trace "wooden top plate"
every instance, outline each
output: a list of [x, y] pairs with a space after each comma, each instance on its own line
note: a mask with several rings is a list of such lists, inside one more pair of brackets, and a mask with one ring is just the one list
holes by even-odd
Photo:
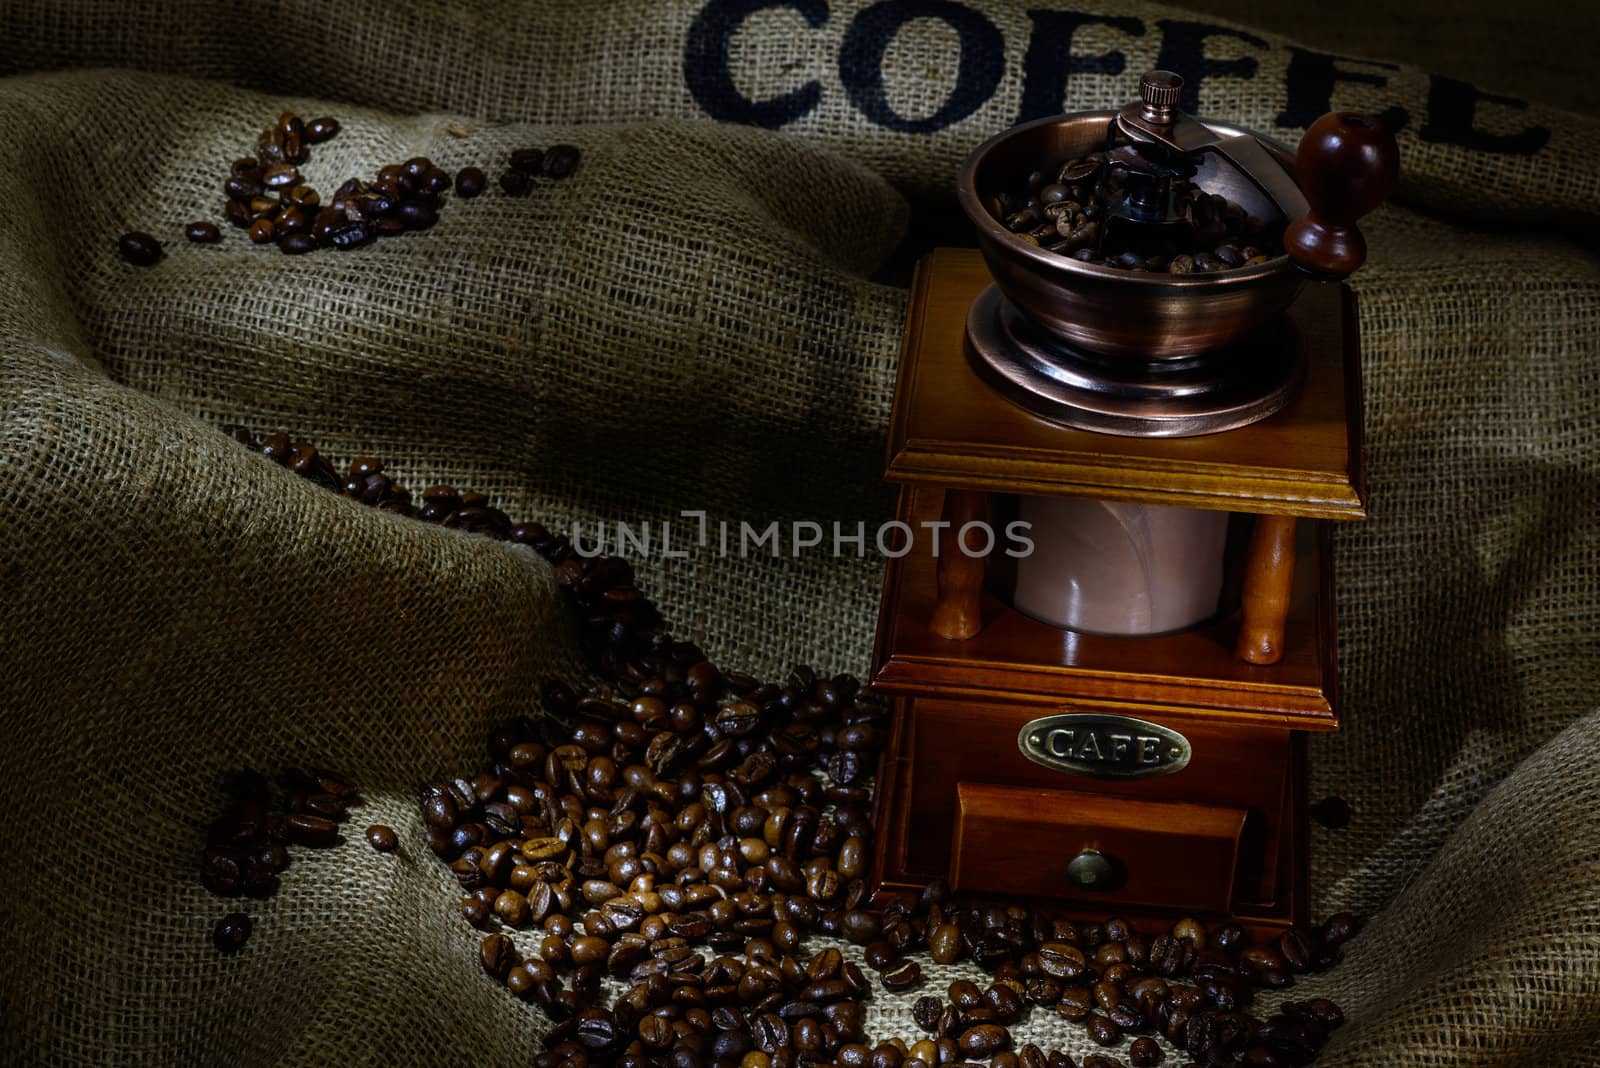
[[1355, 297], [1344, 285], [1308, 284], [1289, 312], [1307, 354], [1306, 382], [1296, 397], [1278, 414], [1241, 429], [1188, 438], [1121, 437], [1067, 428], [1032, 415], [989, 389], [970, 366], [965, 349], [965, 321], [971, 303], [992, 279], [977, 250], [938, 249], [919, 264], [904, 336], [885, 477], [895, 483], [1104, 499], [1342, 520], [1365, 519], [1361, 394]]

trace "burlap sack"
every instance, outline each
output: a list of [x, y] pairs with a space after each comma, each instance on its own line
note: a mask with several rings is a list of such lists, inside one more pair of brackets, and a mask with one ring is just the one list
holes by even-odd
[[[414, 488], [441, 480], [487, 492], [516, 518], [626, 521], [877, 522], [892, 500], [876, 481], [905, 292], [871, 280], [907, 229], [907, 206], [887, 180], [936, 189], [971, 144], [1018, 117], [1025, 12], [985, 7], [1006, 42], [1001, 91], [955, 125], [927, 134], [886, 131], [849, 103], [836, 66], [849, 26], [904, 5], [835, 4], [815, 30], [790, 8], [758, 10], [729, 43], [734, 85], [751, 100], [819, 81], [818, 108], [776, 133], [701, 122], [551, 126], [639, 118], [705, 119], [684, 79], [686, 44], [726, 4], [536, 5], [478, 16], [403, 4], [228, 11], [197, 4], [129, 11], [89, 3], [10, 8], [0, 58], [13, 72], [111, 62], [258, 83], [288, 98], [168, 75], [72, 72], [0, 81], [0, 281], [0, 548], [4, 835], [0, 999], [6, 1058], [27, 1063], [527, 1063], [541, 1019], [482, 978], [445, 869], [422, 850], [409, 785], [470, 761], [493, 714], [527, 706], [539, 678], [578, 670], [544, 564], [524, 550], [378, 513], [332, 496], [234, 445], [219, 427], [289, 428], [340, 460], [376, 454]], [[1350, 1011], [1323, 1064], [1594, 1064], [1600, 1012], [1597, 662], [1597, 439], [1600, 270], [1556, 230], [1466, 229], [1432, 216], [1597, 209], [1594, 125], [1533, 106], [1483, 105], [1475, 121], [1502, 137], [1552, 131], [1528, 157], [1421, 140], [1429, 81], [1399, 70], [1387, 88], [1340, 84], [1340, 106], [1408, 107], [1406, 201], [1372, 221], [1373, 265], [1360, 277], [1373, 520], [1339, 537], [1345, 731], [1312, 743], [1312, 792], [1350, 799], [1353, 825], [1314, 833], [1316, 907], [1378, 913], [1342, 968], [1291, 993], [1331, 993]], [[513, 145], [571, 140], [586, 150], [579, 175], [527, 198], [451, 204], [437, 229], [346, 255], [282, 256], [230, 237], [219, 249], [177, 243], [183, 222], [216, 214], [221, 173], [283, 107], [338, 114], [346, 128], [306, 169], [319, 186], [422, 152], [447, 167], [498, 162]], [[769, 672], [795, 660], [865, 670], [880, 570], [871, 558], [716, 556], [641, 560], [642, 578], [676, 625], [726, 665]], [[240, 958], [218, 959], [206, 936], [224, 907], [198, 887], [193, 858], [224, 767], [305, 761], [347, 770], [407, 844], [398, 859], [351, 847], [297, 860]], [[1126, 51], [1121, 74], [1073, 74], [1059, 106], [1105, 106], [1124, 97], [1176, 12], [1130, 4], [1096, 8], [1147, 30], [1081, 29], [1073, 55]], [[925, 116], [949, 95], [953, 35], [923, 20], [884, 53], [896, 113]], [[1202, 81], [1201, 109], [1278, 132], [1289, 52], [1269, 41], [1252, 81]], [[165, 263], [142, 272], [115, 259], [113, 237], [133, 226], [173, 239]], [[875, 1034], [909, 1033], [908, 1002], [879, 994], [871, 1015]], [[1042, 1013], [1026, 1031], [1082, 1053], [1082, 1032]]]

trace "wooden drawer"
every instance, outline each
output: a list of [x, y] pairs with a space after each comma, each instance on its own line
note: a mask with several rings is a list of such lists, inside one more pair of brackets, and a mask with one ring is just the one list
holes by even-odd
[[[1234, 875], [1236, 901], [1270, 903], [1278, 900], [1291, 750], [1290, 730], [1235, 725], [1198, 715], [1177, 715], [1106, 703], [1077, 702], [1037, 705], [917, 698], [903, 701], [894, 754], [903, 759], [893, 787], [903, 793], [901, 850], [893, 859], [894, 869], [928, 880], [954, 871], [951, 847], [959, 818], [957, 785], [997, 787], [1092, 799], [1096, 811], [1148, 804], [1160, 813], [1198, 809], [1245, 812], [1246, 820]], [[1093, 779], [1034, 762], [1017, 745], [1018, 731], [1027, 723], [1044, 715], [1091, 712], [1144, 718], [1180, 732], [1192, 746], [1192, 759], [1183, 770], [1159, 777], [1140, 779]]]
[[[957, 809], [951, 844], [950, 880], [954, 889], [965, 893], [1055, 897], [1085, 902], [1152, 906], [1209, 913], [1229, 912], [1246, 813], [1243, 809], [1171, 802], [1144, 801], [1064, 790], [1024, 788], [961, 781], [956, 787]], [[1097, 851], [1110, 861], [1117, 874], [1108, 887], [1081, 888], [1068, 879], [1067, 866], [1085, 850]]]

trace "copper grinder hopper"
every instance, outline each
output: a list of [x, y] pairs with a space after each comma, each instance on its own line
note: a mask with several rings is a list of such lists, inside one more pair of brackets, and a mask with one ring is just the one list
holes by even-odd
[[[1370, 116], [1332, 112], [1312, 124], [1294, 157], [1281, 145], [1227, 122], [1189, 117], [1177, 109], [1184, 83], [1176, 73], [1152, 70], [1141, 79], [1140, 98], [1120, 110], [1068, 114], [1014, 127], [978, 147], [963, 166], [957, 189], [995, 283], [975, 300], [967, 319], [968, 357], [988, 385], [1036, 415], [1069, 426], [1117, 435], [1171, 437], [1219, 432], [1266, 418], [1289, 402], [1304, 375], [1299, 344], [1285, 313], [1307, 282], [1337, 282], [1361, 265], [1366, 249], [1355, 222], [1389, 195], [1398, 173], [1398, 154], [1392, 135]], [[1153, 247], [1180, 238], [1197, 224], [1189, 211], [1195, 189], [1237, 205], [1253, 229], [1281, 234], [1284, 252], [1230, 269], [1178, 274], [1087, 262], [1014, 233], [1005, 225], [1007, 197], [1029, 172], [1087, 158], [1094, 163], [1092, 180], [1102, 212], [1098, 240], [1107, 249]]]

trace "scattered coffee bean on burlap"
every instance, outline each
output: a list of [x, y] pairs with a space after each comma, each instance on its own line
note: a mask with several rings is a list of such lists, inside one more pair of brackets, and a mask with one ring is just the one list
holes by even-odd
[[365, 837], [369, 845], [375, 850], [381, 853], [390, 853], [398, 849], [399, 843], [398, 837], [395, 831], [386, 825], [376, 824], [366, 828]]
[[214, 223], [207, 221], [196, 221], [187, 225], [185, 229], [185, 236], [191, 243], [212, 244], [220, 242], [222, 238], [221, 231]]
[[528, 174], [519, 170], [512, 169], [502, 173], [498, 181], [501, 188], [505, 195], [513, 197], [522, 197], [528, 195], [531, 183]]
[[457, 195], [463, 198], [472, 198], [481, 194], [486, 184], [486, 177], [484, 171], [474, 166], [469, 166], [461, 169], [457, 172], [455, 183], [455, 190]]
[[234, 912], [222, 917], [214, 926], [212, 936], [214, 947], [221, 953], [230, 954], [239, 951], [245, 944], [250, 936], [253, 926], [250, 917], [243, 913]]
[[[327, 141], [340, 131], [340, 123], [331, 116], [306, 121], [287, 111], [259, 135], [254, 154], [234, 160], [222, 184], [224, 220], [247, 232], [252, 244], [275, 244], [284, 254], [299, 255], [325, 248], [344, 251], [360, 248], [381, 238], [430, 229], [437, 223], [448, 191], [465, 200], [480, 195], [487, 182], [479, 167], [465, 167], [454, 177], [422, 156], [379, 168], [374, 179], [349, 178], [327, 200], [306, 181], [299, 167], [310, 159], [309, 146]], [[511, 167], [499, 179], [502, 190], [509, 196], [527, 196], [533, 176], [561, 180], [576, 171], [582, 155], [577, 145], [563, 144], [548, 149], [522, 148], [511, 153]], [[132, 265], [150, 267], [162, 258], [161, 242], [145, 232], [131, 231], [118, 239], [119, 254]], [[221, 241], [220, 230], [210, 222], [193, 222], [185, 228], [185, 236], [195, 244]]]
[[135, 266], [146, 267], [151, 266], [158, 262], [162, 255], [162, 244], [150, 234], [138, 231], [131, 231], [122, 235], [118, 241], [118, 250], [123, 259]]
[[340, 131], [341, 127], [337, 119], [330, 117], [320, 117], [311, 120], [304, 125], [304, 138], [307, 143], [318, 144], [330, 139]]
[[566, 178], [576, 171], [581, 158], [581, 153], [577, 146], [566, 144], [559, 144], [552, 147], [545, 153], [541, 162], [541, 173], [546, 177], [556, 179]]

